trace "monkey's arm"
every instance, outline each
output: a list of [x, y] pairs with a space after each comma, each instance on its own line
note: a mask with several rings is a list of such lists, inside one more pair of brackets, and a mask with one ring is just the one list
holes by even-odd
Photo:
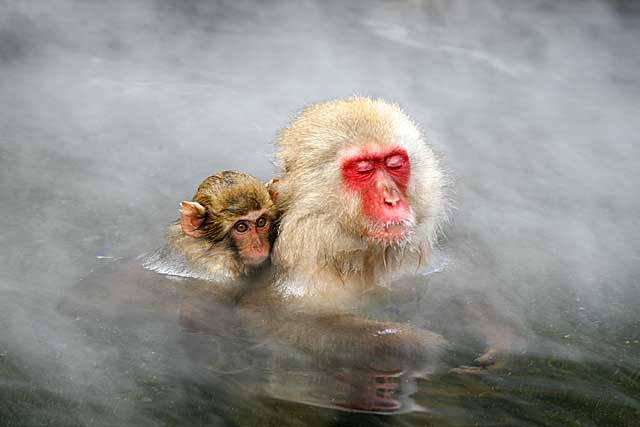
[[241, 308], [241, 314], [250, 328], [265, 328], [267, 333], [276, 341], [293, 347], [311, 355], [322, 362], [387, 371], [433, 365], [438, 359], [446, 344], [445, 340], [440, 335], [427, 331], [414, 328], [406, 324], [376, 321], [345, 312], [329, 311], [306, 313], [291, 311], [283, 307], [256, 310], [254, 306]]

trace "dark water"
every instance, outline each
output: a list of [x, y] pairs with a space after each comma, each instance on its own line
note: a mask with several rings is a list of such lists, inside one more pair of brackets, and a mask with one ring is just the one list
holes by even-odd
[[[632, 426], [640, 424], [640, 193], [640, 124], [640, 9], [634, 1], [478, 1], [302, 2], [199, 1], [79, 2], [0, 2], [0, 383], [0, 425], [235, 425]], [[237, 306], [210, 289], [136, 269], [134, 257], [162, 245], [163, 228], [176, 218], [179, 200], [189, 199], [200, 180], [218, 170], [240, 168], [265, 180], [278, 173], [271, 163], [275, 135], [305, 103], [357, 94], [399, 101], [425, 130], [455, 179], [455, 212], [440, 251], [442, 272], [403, 280], [393, 293], [373, 300], [367, 310], [372, 317], [403, 322], [442, 334], [451, 346], [434, 367], [400, 366], [384, 373], [320, 360], [277, 342], [246, 323]], [[510, 352], [491, 369], [475, 374], [451, 372], [452, 368], [473, 364], [492, 341], [505, 339]], [[190, 328], [180, 307], [195, 307], [207, 327]]]

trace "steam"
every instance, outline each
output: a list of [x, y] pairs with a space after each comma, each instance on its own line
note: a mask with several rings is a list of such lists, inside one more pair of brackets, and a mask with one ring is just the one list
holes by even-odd
[[[190, 198], [201, 179], [219, 170], [239, 169], [266, 181], [277, 173], [269, 162], [276, 133], [307, 103], [356, 94], [398, 101], [424, 130], [456, 177], [456, 215], [441, 246], [440, 264], [423, 289], [430, 297], [400, 308], [404, 319], [449, 331], [449, 342], [466, 331], [449, 309], [452, 300], [477, 303], [540, 343], [539, 353], [565, 352], [568, 358], [598, 360], [639, 338], [628, 325], [637, 324], [640, 271], [639, 123], [639, 9], [624, 1], [476, 2], [446, 0], [397, 2], [319, 2], [185, 1], [94, 2], [55, 0], [43, 2], [4, 2], [0, 7], [0, 227], [0, 366], [11, 366], [12, 377], [0, 379], [0, 391], [36, 388], [63, 400], [57, 419], [72, 424], [90, 424], [95, 416], [152, 423], [135, 403], [110, 401], [116, 391], [137, 387], [118, 363], [118, 348], [89, 346], [73, 320], [56, 309], [71, 288], [109, 258], [129, 258], [161, 247], [165, 227], [178, 217], [177, 202]], [[132, 366], [151, 356], [142, 342], [131, 341]], [[634, 366], [633, 353], [624, 353], [622, 363]], [[538, 337], [543, 328], [558, 340]], [[95, 410], [94, 404], [111, 409], [105, 413]]]

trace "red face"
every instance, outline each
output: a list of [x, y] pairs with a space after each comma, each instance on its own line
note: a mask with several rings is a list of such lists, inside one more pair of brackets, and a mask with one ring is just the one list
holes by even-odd
[[241, 259], [245, 266], [257, 266], [268, 259], [270, 251], [270, 244], [269, 239], [270, 221], [266, 209], [259, 211], [253, 211], [246, 215], [238, 218], [230, 233], [233, 241], [238, 250]]
[[341, 157], [341, 167], [342, 177], [347, 188], [357, 193], [361, 201], [362, 211], [368, 222], [368, 236], [376, 240], [389, 241], [398, 241], [405, 237], [409, 229], [411, 214], [406, 195], [406, 191], [410, 176], [410, 163], [406, 150], [400, 147], [386, 147], [382, 149], [372, 149], [360, 148], [343, 153]]

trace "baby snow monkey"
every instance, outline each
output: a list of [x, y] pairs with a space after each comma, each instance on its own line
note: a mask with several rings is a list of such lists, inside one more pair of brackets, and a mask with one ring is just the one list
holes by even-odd
[[181, 202], [181, 216], [179, 222], [169, 227], [167, 235], [167, 245], [144, 260], [143, 264], [146, 268], [160, 273], [221, 282], [234, 281], [252, 274], [268, 261], [271, 247], [271, 230], [275, 217], [275, 210], [268, 190], [262, 183], [250, 175], [236, 171], [224, 171], [207, 178], [200, 184], [192, 200]]

